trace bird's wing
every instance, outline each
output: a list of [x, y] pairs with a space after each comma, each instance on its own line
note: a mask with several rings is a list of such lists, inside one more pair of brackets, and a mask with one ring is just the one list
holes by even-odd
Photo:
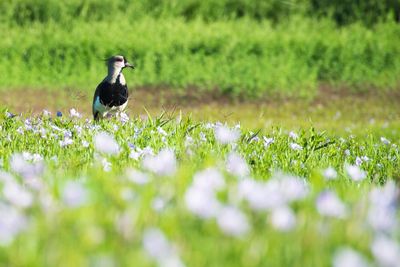
[[105, 82], [101, 82], [97, 87], [94, 94], [92, 105], [92, 112], [94, 117], [97, 117], [95, 116], [97, 111], [96, 109], [95, 111], [95, 104], [96, 100], [100, 95], [102, 91], [107, 85]]

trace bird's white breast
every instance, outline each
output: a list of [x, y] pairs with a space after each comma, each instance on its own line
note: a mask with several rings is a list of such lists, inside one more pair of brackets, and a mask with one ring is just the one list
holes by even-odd
[[104, 117], [108, 114], [116, 114], [116, 113], [124, 111], [127, 105], [128, 101], [127, 101], [123, 104], [119, 106], [117, 106], [109, 107], [104, 105], [100, 102], [100, 98], [98, 95], [97, 97], [94, 104], [94, 110], [98, 111], [102, 117]]

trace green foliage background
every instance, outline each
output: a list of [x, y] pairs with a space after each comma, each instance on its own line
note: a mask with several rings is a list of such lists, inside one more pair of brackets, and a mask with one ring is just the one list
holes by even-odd
[[193, 87], [200, 91], [216, 91], [233, 95], [256, 97], [268, 95], [286, 95], [313, 97], [319, 84], [329, 84], [354, 90], [377, 90], [398, 88], [400, 78], [400, 47], [399, 0], [332, 1], [301, 0], [297, 1], [199, 0], [170, 1], [84, 0], [58, 1], [54, 0], [3, 0], [0, 4], [0, 30], [2, 37], [0, 41], [0, 88], [26, 87], [56, 88], [67, 87], [92, 90], [106, 71], [102, 59], [114, 54], [124, 54], [138, 65], [135, 73], [128, 76], [128, 82], [135, 86], [164, 86], [177, 90]]

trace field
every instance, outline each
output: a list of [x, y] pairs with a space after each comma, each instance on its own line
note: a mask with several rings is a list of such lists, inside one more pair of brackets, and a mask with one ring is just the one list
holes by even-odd
[[[136, 0], [2, 0], [0, 4], [0, 74], [0, 266], [116, 266], [201, 267], [240, 266], [253, 267], [276, 266], [400, 267], [400, 3], [392, 0], [284, 0]], [[133, 71], [123, 70], [130, 89], [128, 110], [116, 117], [94, 122], [91, 113], [92, 96], [96, 86], [106, 75], [105, 57], [121, 53], [137, 66]]]
[[[1, 212], [5, 215], [0, 218], [0, 255], [2, 266], [129, 266], [134, 262], [136, 266], [338, 266], [366, 266], [368, 262], [377, 266], [395, 266], [399, 262], [398, 207], [399, 190], [396, 184], [399, 180], [399, 130], [398, 119], [383, 109], [377, 108], [387, 120], [383, 124], [371, 122], [363, 126], [355, 124], [337, 135], [332, 127], [327, 133], [303, 126], [292, 132], [272, 125], [251, 131], [238, 124], [210, 123], [193, 120], [184, 115], [164, 113], [158, 116], [124, 117], [95, 124], [85, 119], [75, 110], [57, 115], [44, 112], [35, 116], [15, 116], [4, 109], [0, 121], [1, 133], [0, 143], [2, 192]], [[337, 127], [345, 127], [347, 120], [339, 117], [330, 119]]]
[[[239, 0], [235, 1], [223, 0], [218, 8], [213, 1], [183, 1], [171, 6], [160, 1], [152, 4], [164, 11], [159, 14], [145, 1], [140, 5], [133, 3], [121, 9], [126, 1], [108, 1], [90, 0], [92, 7], [78, 5], [82, 0], [76, 0], [67, 5], [55, 0], [21, 0], [15, 1], [5, 0], [0, 6], [3, 17], [0, 21], [0, 31], [4, 34], [0, 43], [0, 88], [4, 90], [19, 88], [57, 89], [71, 88], [77, 91], [92, 91], [99, 80], [99, 73], [106, 73], [103, 59], [118, 53], [123, 54], [137, 66], [134, 75], [127, 76], [129, 85], [136, 87], [165, 87], [182, 94], [190, 87], [203, 94], [214, 93], [249, 99], [276, 96], [312, 98], [318, 94], [318, 89], [322, 84], [357, 92], [374, 91], [396, 91], [400, 86], [400, 25], [388, 14], [374, 19], [374, 23], [365, 23], [361, 20], [338, 26], [338, 22], [326, 16], [315, 17], [304, 14], [302, 3], [290, 5], [282, 3], [286, 1], [271, 1], [271, 6], [262, 3], [269, 1], [253, 1]], [[384, 1], [369, 0], [375, 11]], [[189, 9], [193, 3], [193, 17], [184, 12]], [[280, 18], [262, 19], [275, 13]], [[247, 15], [233, 16], [241, 10]], [[176, 14], [171, 10], [183, 10]], [[309, 13], [318, 14], [317, 9]], [[355, 14], [363, 10], [353, 10]]]

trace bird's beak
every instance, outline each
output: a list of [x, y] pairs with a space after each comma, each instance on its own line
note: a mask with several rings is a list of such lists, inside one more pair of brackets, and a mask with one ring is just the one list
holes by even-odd
[[126, 62], [125, 65], [125, 67], [128, 67], [134, 69], [135, 68], [134, 65], [128, 62]]

